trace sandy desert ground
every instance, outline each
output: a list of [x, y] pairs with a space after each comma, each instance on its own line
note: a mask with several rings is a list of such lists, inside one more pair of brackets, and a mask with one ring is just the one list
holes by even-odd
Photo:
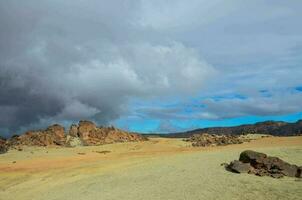
[[302, 165], [302, 137], [272, 137], [255, 140], [249, 143], [219, 147], [194, 148], [180, 139], [151, 138], [150, 141], [134, 143], [126, 143], [89, 147], [63, 148], [26, 148], [22, 151], [11, 151], [6, 154], [0, 155], [0, 200], [113, 200], [117, 199], [132, 200], [160, 200], [180, 200], [255, 199], [259, 200], [270, 199], [280, 199], [300, 200], [302, 195], [302, 180], [294, 178], [288, 178], [276, 179], [245, 174], [235, 174], [227, 171], [219, 164], [237, 159], [241, 151], [248, 149], [260, 151], [280, 158], [291, 163]]

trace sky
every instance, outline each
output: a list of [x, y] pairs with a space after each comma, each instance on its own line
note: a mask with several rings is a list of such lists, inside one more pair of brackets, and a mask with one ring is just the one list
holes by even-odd
[[130, 131], [158, 133], [183, 131], [201, 127], [222, 126], [229, 126], [268, 120], [281, 120], [292, 122], [302, 118], [302, 11], [302, 0], [255, 0], [251, 1], [233, 0], [187, 0], [126, 0], [122, 1], [92, 0], [88, 1], [80, 0], [0, 0], [0, 134], [4, 137], [30, 129], [42, 128], [53, 123], [59, 123], [67, 127], [71, 124], [83, 119], [91, 120], [100, 125], [112, 125]]

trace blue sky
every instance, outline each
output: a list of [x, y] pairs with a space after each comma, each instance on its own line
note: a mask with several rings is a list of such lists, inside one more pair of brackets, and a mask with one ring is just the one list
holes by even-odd
[[[302, 119], [302, 112], [277, 114], [275, 115], [252, 115], [244, 114], [240, 116], [212, 119], [208, 116], [199, 116], [203, 111], [207, 110], [207, 105], [202, 103], [203, 96], [194, 99], [190, 99], [185, 103], [178, 99], [178, 102], [174, 99], [165, 103], [154, 101], [148, 104], [145, 102], [133, 102], [131, 110], [137, 110], [137, 113], [132, 115], [115, 121], [114, 124], [122, 128], [137, 132], [144, 132], [148, 133], [150, 132], [157, 133], [178, 132], [207, 127], [228, 126], [233, 126], [245, 124], [252, 124], [258, 122], [269, 120], [292, 122], [295, 122]], [[247, 100], [247, 96], [236, 94], [228, 94], [230, 95], [205, 97], [221, 103], [226, 100], [234, 100], [238, 99], [243, 101]], [[259, 92], [262, 98], [272, 99], [273, 97], [270, 91], [266, 90], [260, 90]], [[301, 86], [293, 88], [287, 88], [287, 91], [294, 94], [298, 94], [302, 92]], [[231, 108], [229, 112], [233, 112]]]
[[169, 120], [163, 121], [155, 119], [145, 119], [141, 120], [125, 119], [119, 120], [115, 122], [117, 126], [128, 129], [135, 132], [152, 133], [169, 133], [186, 131], [200, 128], [213, 127], [222, 127], [235, 126], [245, 124], [253, 124], [259, 122], [270, 120], [279, 121], [283, 121], [292, 123], [302, 119], [302, 112], [296, 113], [287, 115], [273, 116], [249, 116], [219, 120], [200, 120], [196, 119], [192, 120]]
[[142, 132], [172, 132], [210, 126], [227, 126], [266, 120], [277, 120], [294, 121], [301, 118], [302, 106], [302, 25], [302, 0], [255, 0], [251, 1], [201, 0], [184, 1], [180, 0], [133, 0], [117, 1], [93, 0], [89, 1], [59, 0], [28, 1], [11, 0], [0, 2], [0, 22], [1, 26], [0, 43], [0, 132], [4, 136], [22, 132], [28, 129], [42, 128], [53, 123], [60, 123], [68, 126], [82, 119], [92, 120], [100, 125], [114, 125], [128, 130]]

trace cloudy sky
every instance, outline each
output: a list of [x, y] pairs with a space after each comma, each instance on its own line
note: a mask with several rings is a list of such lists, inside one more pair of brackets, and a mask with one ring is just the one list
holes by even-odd
[[80, 0], [1, 0], [0, 8], [0, 133], [5, 136], [21, 132], [27, 129], [40, 128], [52, 123], [60, 123], [66, 126], [81, 119], [90, 119], [101, 125], [114, 125], [127, 130], [145, 132], [170, 132], [210, 126], [227, 126], [271, 119], [278, 120], [294, 121], [302, 117], [302, 0], [255, 0], [251, 1], [203, 0], [125, 0], [121, 1], [93, 0], [88, 1]]

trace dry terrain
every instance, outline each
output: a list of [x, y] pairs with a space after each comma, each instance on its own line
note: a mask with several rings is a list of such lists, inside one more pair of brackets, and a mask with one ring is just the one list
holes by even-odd
[[235, 174], [227, 171], [219, 164], [237, 159], [241, 151], [248, 149], [255, 150], [279, 157], [284, 160], [302, 166], [302, 136], [299, 137], [272, 137], [260, 138], [249, 143], [215, 147], [191, 147], [190, 144], [179, 139], [152, 138], [148, 141], [73, 148], [48, 148], [28, 147], [20, 151], [12, 150], [5, 154], [0, 155], [0, 200], [93, 200], [97, 199], [104, 200], [126, 199], [133, 200], [155, 200], [159, 199], [174, 200], [250, 199], [283, 199], [301, 199], [302, 193], [302, 180], [294, 178], [288, 178], [276, 179], [245, 174]]

